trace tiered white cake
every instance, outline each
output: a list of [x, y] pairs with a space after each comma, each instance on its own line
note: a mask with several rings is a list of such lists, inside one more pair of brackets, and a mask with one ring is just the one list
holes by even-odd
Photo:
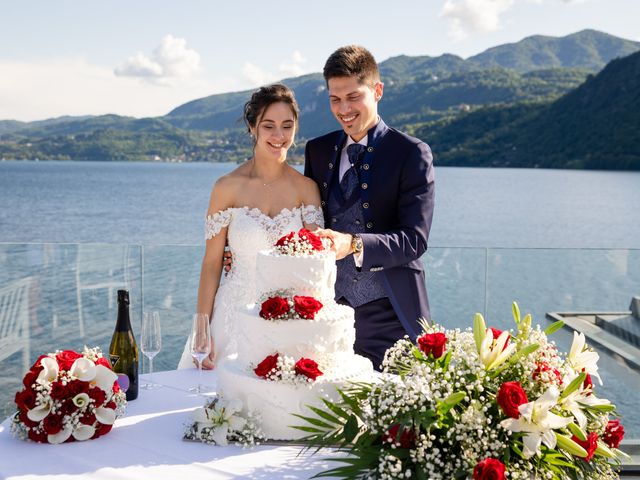
[[[236, 358], [222, 362], [218, 368], [218, 390], [225, 398], [242, 400], [245, 409], [260, 413], [262, 431], [267, 439], [286, 440], [303, 437], [305, 433], [290, 427], [304, 422], [291, 414], [311, 415], [311, 411], [304, 405], [321, 405], [320, 397], [336, 400], [339, 396], [335, 388], [343, 386], [349, 381], [370, 381], [374, 377], [371, 361], [353, 353], [355, 334], [353, 309], [334, 302], [334, 287], [336, 274], [335, 255], [324, 250], [308, 256], [288, 256], [273, 250], [259, 252], [257, 260], [257, 297], [264, 299], [274, 292], [286, 290], [289, 294], [313, 297], [323, 304], [313, 319], [266, 319], [259, 316], [262, 300], [240, 312], [234, 322], [234, 334], [237, 340], [238, 354]], [[297, 360], [303, 358], [315, 361], [322, 374], [313, 380], [304, 377], [298, 382], [290, 382], [278, 379], [274, 380], [259, 377], [254, 370], [265, 358], [275, 354]]]

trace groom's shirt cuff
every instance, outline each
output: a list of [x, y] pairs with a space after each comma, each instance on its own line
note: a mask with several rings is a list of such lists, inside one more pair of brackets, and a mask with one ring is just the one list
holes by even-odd
[[357, 254], [355, 253], [352, 255], [355, 263], [356, 268], [362, 268], [364, 257], [364, 250]]

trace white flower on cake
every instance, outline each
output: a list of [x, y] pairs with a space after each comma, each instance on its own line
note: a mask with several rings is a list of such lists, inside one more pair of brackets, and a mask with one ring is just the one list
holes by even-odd
[[303, 228], [296, 232], [291, 232], [278, 240], [275, 245], [275, 249], [281, 254], [289, 256], [309, 256], [324, 250], [325, 248], [321, 238], [308, 230]]
[[302, 358], [296, 361], [291, 357], [285, 355], [281, 355], [277, 352], [264, 358], [253, 370], [256, 375], [267, 380], [287, 383], [297, 385], [307, 384], [315, 381], [317, 377], [324, 375], [314, 360], [306, 358]]
[[200, 441], [206, 443], [224, 446], [230, 442], [237, 442], [247, 446], [257, 444], [263, 437], [258, 425], [258, 417], [253, 413], [244, 413], [242, 402], [236, 399], [227, 400], [220, 396], [216, 396], [211, 399], [201, 408], [196, 409], [193, 414], [193, 423], [187, 426], [184, 435], [185, 439]]

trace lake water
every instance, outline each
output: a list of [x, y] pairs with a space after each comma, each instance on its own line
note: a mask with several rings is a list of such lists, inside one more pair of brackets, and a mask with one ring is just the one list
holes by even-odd
[[[235, 164], [205, 164], [65, 162], [0, 162], [0, 242], [93, 242], [149, 244], [203, 244], [203, 221], [212, 184], [218, 177], [234, 168]], [[518, 169], [443, 168], [436, 168], [436, 204], [430, 246], [569, 248], [640, 248], [640, 172], [618, 172]]]
[[[141, 310], [160, 310], [163, 323], [163, 349], [154, 362], [158, 369], [174, 368], [181, 353], [195, 299], [203, 243], [203, 221], [213, 181], [236, 166], [232, 164], [102, 163], [84, 162], [0, 162], [0, 287], [29, 274], [34, 280], [29, 306], [30, 357], [59, 348], [81, 348], [83, 344], [108, 347], [116, 315], [113, 289], [125, 282], [132, 292], [132, 315], [137, 336]], [[640, 294], [640, 172], [620, 172], [513, 169], [436, 168], [436, 207], [428, 254], [424, 258], [433, 317], [448, 327], [468, 327], [475, 311], [483, 312], [491, 325], [511, 329], [510, 302], [518, 299], [523, 311], [533, 313], [535, 321], [545, 324], [544, 312], [576, 310], [625, 311], [632, 295]], [[600, 365], [607, 396], [618, 404], [629, 433], [640, 438], [640, 400], [628, 391], [640, 392], [640, 375], [602, 353]], [[24, 369], [19, 352], [0, 361], [0, 414], [7, 415]], [[567, 351], [572, 335], [564, 329], [554, 334], [560, 348]], [[85, 288], [92, 278], [100, 283], [112, 281], [111, 290]]]

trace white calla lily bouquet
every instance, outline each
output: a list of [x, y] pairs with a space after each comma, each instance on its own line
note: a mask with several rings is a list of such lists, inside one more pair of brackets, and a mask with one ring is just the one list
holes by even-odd
[[406, 338], [397, 342], [386, 354], [379, 382], [355, 384], [340, 392], [342, 402], [323, 400], [325, 409], [310, 407], [314, 415], [300, 416], [307, 424], [295, 427], [308, 433], [309, 448], [339, 445], [342, 454], [333, 460], [344, 464], [317, 476], [376, 479], [470, 479], [479, 480], [524, 479], [618, 479], [617, 468], [624, 453], [617, 449], [625, 433], [611, 402], [597, 396], [592, 377], [598, 379], [598, 354], [587, 346], [583, 334], [575, 333], [570, 353], [562, 355], [548, 336], [564, 325], [558, 321], [543, 331], [540, 326], [532, 327], [530, 314], [523, 319], [515, 302], [512, 309], [516, 328], [511, 332], [487, 327], [481, 314], [476, 314], [472, 330], [446, 330], [442, 326], [422, 324], [424, 331], [415, 344]]

